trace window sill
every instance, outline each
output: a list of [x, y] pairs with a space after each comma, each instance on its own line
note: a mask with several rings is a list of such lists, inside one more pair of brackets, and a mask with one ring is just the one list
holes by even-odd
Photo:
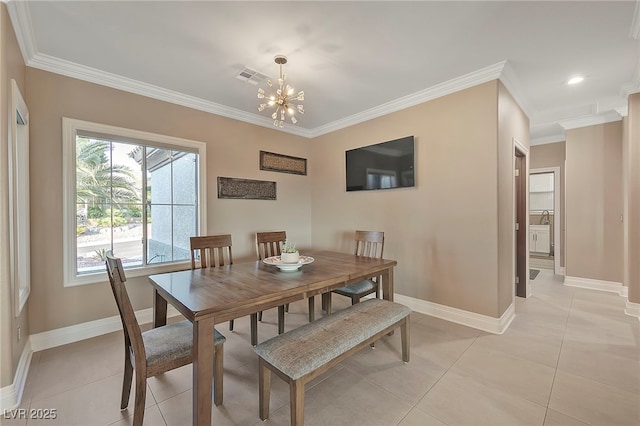
[[[126, 278], [144, 277], [155, 274], [185, 270], [190, 268], [190, 262], [188, 261], [181, 262], [136, 268], [125, 269]], [[72, 287], [92, 284], [103, 283], [108, 280], [105, 268], [105, 271], [100, 273], [89, 274], [72, 277], [69, 279], [65, 280], [64, 287]]]

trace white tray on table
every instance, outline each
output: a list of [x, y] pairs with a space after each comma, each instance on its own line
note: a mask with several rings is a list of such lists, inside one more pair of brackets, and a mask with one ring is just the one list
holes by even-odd
[[298, 270], [301, 266], [312, 263], [314, 260], [314, 258], [309, 256], [303, 256], [301, 255], [298, 262], [294, 263], [285, 263], [281, 261], [281, 256], [273, 256], [263, 259], [263, 263], [274, 266], [278, 268], [282, 271], [294, 271]]

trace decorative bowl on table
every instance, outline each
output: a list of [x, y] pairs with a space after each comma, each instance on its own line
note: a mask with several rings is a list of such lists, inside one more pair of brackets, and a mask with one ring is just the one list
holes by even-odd
[[298, 261], [294, 263], [283, 262], [281, 256], [273, 256], [263, 259], [263, 263], [274, 266], [278, 268], [282, 271], [296, 271], [302, 266], [313, 262], [315, 258], [308, 256], [304, 256], [300, 255]]

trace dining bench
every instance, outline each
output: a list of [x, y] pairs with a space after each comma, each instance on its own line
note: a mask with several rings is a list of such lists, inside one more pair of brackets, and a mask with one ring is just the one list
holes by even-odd
[[270, 389], [271, 371], [290, 385], [291, 425], [302, 426], [304, 422], [304, 400], [305, 384], [347, 358], [399, 327], [401, 328], [402, 358], [405, 363], [409, 361], [409, 321], [411, 310], [404, 305], [381, 299], [369, 299], [362, 302], [282, 334], [263, 342], [255, 347], [259, 362], [259, 415], [262, 420], [269, 418]]

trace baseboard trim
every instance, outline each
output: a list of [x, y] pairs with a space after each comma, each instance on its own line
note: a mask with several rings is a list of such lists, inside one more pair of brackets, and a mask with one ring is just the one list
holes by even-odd
[[628, 287], [622, 285], [622, 283], [584, 278], [581, 277], [565, 276], [564, 283], [567, 286], [583, 288], [616, 293], [623, 297], [627, 297], [628, 291]]
[[0, 388], [0, 411], [10, 410], [18, 407], [21, 401], [27, 378], [33, 352], [30, 339], [28, 339], [23, 349], [12, 384], [2, 388]]
[[[35, 352], [95, 337], [120, 330], [122, 329], [122, 323], [119, 315], [78, 324], [35, 334], [30, 336], [32, 350]], [[153, 309], [149, 308], [135, 312], [139, 324], [144, 324], [151, 323], [153, 319]], [[167, 317], [172, 317], [180, 315], [178, 311], [170, 305], [167, 311]]]
[[[15, 375], [13, 383], [0, 389], [0, 411], [9, 410], [17, 407], [20, 403], [26, 382], [33, 353], [39, 351], [95, 337], [122, 329], [122, 324], [119, 316], [114, 316], [97, 320], [30, 335], [21, 355]], [[139, 323], [144, 324], [152, 322], [153, 318], [153, 308], [148, 308], [135, 313]], [[170, 305], [166, 314], [170, 318], [181, 314]]]
[[630, 316], [637, 317], [640, 322], [640, 304], [632, 302], [631, 302], [627, 300], [625, 308], [625, 314]]
[[409, 307], [414, 311], [484, 331], [495, 334], [501, 334], [505, 332], [515, 317], [515, 307], [513, 303], [511, 304], [500, 318], [496, 318], [435, 303], [402, 295], [396, 294], [394, 296], [396, 301]]

